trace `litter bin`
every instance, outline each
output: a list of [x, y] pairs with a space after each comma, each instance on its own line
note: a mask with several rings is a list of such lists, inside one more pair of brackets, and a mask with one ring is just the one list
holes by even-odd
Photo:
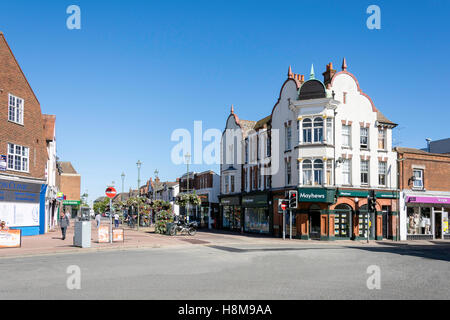
[[76, 221], [75, 223], [74, 238], [74, 246], [84, 248], [90, 248], [91, 246], [91, 222], [87, 221]]
[[176, 224], [174, 223], [166, 223], [166, 235], [170, 235], [170, 229]]

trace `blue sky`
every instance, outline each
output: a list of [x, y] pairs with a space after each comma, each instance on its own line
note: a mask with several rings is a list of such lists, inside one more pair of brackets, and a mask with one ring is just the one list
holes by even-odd
[[[40, 101], [42, 112], [57, 115], [58, 156], [62, 160], [71, 161], [82, 176], [82, 192], [88, 190], [91, 200], [102, 195], [107, 184], [114, 181], [121, 191], [121, 171], [126, 173], [125, 188], [137, 186], [136, 160], [142, 160], [141, 180], [148, 179], [157, 168], [162, 180], [173, 180], [187, 171], [184, 165], [176, 166], [171, 163], [170, 152], [175, 143], [169, 141], [173, 129], [184, 128], [192, 131], [194, 120], [202, 120], [204, 129], [213, 128], [223, 129], [232, 103], [241, 119], [258, 120], [270, 114], [290, 64], [294, 72], [308, 75], [311, 63], [315, 65], [316, 75], [320, 75], [329, 61], [340, 69], [342, 57], [347, 57], [348, 70], [356, 75], [363, 90], [389, 119], [400, 124], [394, 135], [397, 145], [424, 148], [426, 136], [435, 140], [449, 137], [448, 120], [450, 116], [448, 94], [450, 89], [449, 30], [450, 1], [300, 1], [132, 1], [52, 1], [4, 0], [0, 13], [0, 27]], [[66, 9], [71, 3], [81, 7], [82, 30], [66, 29]], [[381, 30], [368, 30], [366, 9], [371, 3], [381, 7]], [[193, 166], [196, 171], [212, 169], [217, 171], [219, 167]]]

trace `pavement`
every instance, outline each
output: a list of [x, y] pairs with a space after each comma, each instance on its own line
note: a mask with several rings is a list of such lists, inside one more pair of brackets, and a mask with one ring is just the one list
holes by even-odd
[[[0, 249], [0, 259], [5, 258], [58, 254], [68, 254], [92, 252], [111, 250], [122, 250], [144, 248], [185, 247], [190, 247], [193, 245], [243, 245], [248, 244], [263, 245], [302, 245], [355, 246], [406, 246], [449, 244], [449, 240], [435, 241], [420, 241], [394, 242], [389, 240], [381, 241], [372, 241], [368, 244], [364, 241], [353, 241], [349, 240], [325, 242], [323, 241], [286, 240], [260, 235], [251, 235], [247, 234], [243, 235], [235, 233], [223, 231], [200, 230], [195, 236], [182, 235], [173, 237], [154, 233], [154, 228], [142, 228], [138, 231], [127, 226], [121, 226], [124, 230], [125, 237], [124, 242], [111, 243], [98, 243], [98, 234], [95, 225], [95, 221], [92, 221], [91, 240], [91, 248], [81, 248], [73, 246], [74, 223], [72, 220], [71, 226], [67, 231], [66, 239], [62, 240], [61, 231], [55, 231], [42, 235], [22, 238], [22, 246], [19, 248]], [[103, 220], [101, 225], [108, 225], [108, 220]]]

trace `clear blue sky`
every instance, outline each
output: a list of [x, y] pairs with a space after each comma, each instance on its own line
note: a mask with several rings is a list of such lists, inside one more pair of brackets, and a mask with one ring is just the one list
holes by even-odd
[[[61, 160], [71, 161], [82, 176], [82, 192], [88, 189], [91, 200], [103, 194], [106, 185], [114, 181], [121, 186], [120, 173], [126, 173], [125, 189], [137, 186], [136, 160], [142, 160], [142, 181], [147, 180], [157, 168], [162, 179], [172, 180], [185, 172], [185, 166], [171, 165], [170, 152], [174, 145], [169, 138], [175, 128], [193, 129], [193, 120], [202, 120], [204, 128], [223, 128], [232, 103], [241, 119], [257, 120], [270, 114], [290, 64], [294, 72], [308, 75], [311, 63], [315, 64], [316, 74], [322, 74], [328, 61], [340, 68], [342, 57], [347, 57], [349, 71], [355, 74], [362, 88], [389, 119], [400, 124], [395, 133], [396, 143], [403, 146], [423, 148], [426, 136], [435, 140], [450, 137], [449, 123], [450, 27], [450, 1], [300, 1], [169, 1], [43, 1], [16, 0], [1, 2], [0, 26], [41, 103], [42, 112], [57, 115], [58, 154]], [[82, 30], [66, 29], [66, 8], [72, 4], [80, 5], [82, 12]], [[371, 3], [381, 7], [381, 30], [369, 30], [366, 26], [366, 9]], [[212, 169], [217, 171], [219, 167], [193, 166], [196, 171]]]

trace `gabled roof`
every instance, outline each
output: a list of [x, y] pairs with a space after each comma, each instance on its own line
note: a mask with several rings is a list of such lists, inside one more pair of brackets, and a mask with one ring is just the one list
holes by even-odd
[[271, 120], [272, 116], [270, 115], [256, 122], [255, 126], [254, 127], [255, 130], [260, 129], [264, 127], [264, 125], [268, 124]]
[[382, 113], [382, 112], [377, 109], [377, 120], [379, 123], [386, 124], [394, 126], [395, 126], [399, 125], [395, 123], [386, 118]]

